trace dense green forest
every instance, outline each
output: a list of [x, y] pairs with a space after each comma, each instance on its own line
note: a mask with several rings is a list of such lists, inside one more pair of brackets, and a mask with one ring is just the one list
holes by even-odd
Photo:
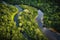
[[[37, 9], [33, 7], [27, 6], [26, 5], [18, 5], [21, 6], [24, 9], [24, 11], [20, 12], [20, 16], [18, 17], [18, 21], [19, 21], [19, 27], [16, 26], [16, 23], [14, 22], [14, 16], [18, 13], [18, 9], [14, 6], [13, 5], [9, 5], [9, 4], [3, 4], [3, 3], [0, 3], [0, 8], [1, 8], [1, 11], [0, 11], [0, 40], [28, 40], [29, 38], [30, 40], [46, 40], [48, 38], [44, 37], [44, 35], [42, 34], [41, 30], [38, 28], [38, 24], [36, 23], [35, 18], [37, 16]], [[25, 33], [25, 35], [28, 36], [26, 37], [24, 35], [23, 33]], [[4, 10], [4, 11], [3, 11]], [[24, 15], [24, 16], [23, 15]], [[23, 22], [24, 21], [24, 22]], [[28, 38], [27, 37], [28, 37]]]
[[[39, 30], [39, 27], [35, 19], [37, 15], [38, 15], [37, 10], [40, 9], [44, 12], [44, 25], [47, 25], [45, 26], [49, 28], [50, 27], [55, 28], [52, 26], [60, 26], [60, 6], [59, 2], [60, 4], [59, 0], [48, 0], [50, 1], [47, 0], [1, 0], [0, 5], [0, 40], [48, 40], [47, 36], [46, 38], [45, 36], [41, 30], [40, 28]], [[20, 16], [19, 14], [18, 18], [18, 28], [15, 21], [14, 20], [14, 16], [19, 12]], [[19, 11], [18, 8], [14, 5], [18, 5], [24, 10], [20, 12]], [[54, 27], [57, 29], [55, 30], [59, 29], [60, 30], [59, 28], [60, 28], [60, 27]], [[3, 2], [4, 1], [7, 3], [5, 5]]]
[[[44, 23], [46, 26], [52, 27], [50, 26], [51, 24], [50, 25], [51, 21], [54, 21], [54, 18], [56, 18], [57, 21], [59, 20], [59, 17], [57, 18], [54, 15], [59, 16], [59, 13], [60, 13], [60, 1], [59, 0], [11, 0], [11, 3], [10, 0], [5, 0], [8, 3], [16, 5], [15, 4], [25, 4], [25, 5], [29, 5], [34, 7], [38, 9], [41, 9], [44, 13], [45, 17], [44, 17]], [[53, 18], [50, 20], [51, 17]], [[18, 3], [17, 3], [18, 2]], [[53, 14], [53, 15], [52, 14]], [[56, 15], [57, 14], [57, 15]], [[54, 22], [53, 22], [54, 23]], [[58, 22], [57, 23], [58, 23]], [[60, 22], [59, 22], [60, 23]], [[54, 24], [53, 25], [54, 25]]]

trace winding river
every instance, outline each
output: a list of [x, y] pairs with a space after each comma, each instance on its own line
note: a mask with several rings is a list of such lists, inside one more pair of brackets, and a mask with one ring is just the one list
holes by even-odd
[[[48, 36], [47, 38], [50, 40], [51, 39], [52, 40], [52, 39], [56, 40], [56, 37], [57, 39], [59, 35], [55, 34], [57, 33], [52, 32], [48, 29], [45, 27], [43, 27], [43, 17], [44, 15], [42, 11], [40, 10], [38, 10], [38, 15], [36, 19], [37, 23], [38, 23], [39, 27], [46, 36]], [[17, 27], [18, 25], [18, 20], [17, 19], [19, 15], [19, 12], [23, 11], [22, 8], [17, 5], [15, 5], [19, 10], [19, 11], [15, 16], [14, 20], [15, 20]], [[27, 34], [26, 32], [22, 32], [22, 33], [26, 39], [27, 38], [28, 40], [32, 40]], [[50, 35], [48, 35], [48, 34], [49, 34]]]
[[[43, 12], [40, 10], [38, 10], [38, 15], [36, 19], [38, 24], [40, 28], [44, 28], [42, 26], [43, 15]], [[18, 14], [24, 10], [18, 5], [14, 5], [18, 8], [19, 12], [15, 15], [14, 20], [16, 23], [17, 28], [19, 25], [18, 20], [18, 16], [21, 14]], [[22, 32], [22, 33], [26, 39], [27, 38], [29, 40], [33, 40], [25, 33], [27, 32]], [[42, 20], [41, 21], [41, 19], [42, 19]], [[40, 20], [40, 21], [39, 22], [39, 20]]]
[[19, 13], [24, 10], [18, 5], [14, 5], [18, 8], [19, 12], [15, 15], [14, 20], [16, 23], [17, 28], [19, 25], [18, 21], [18, 17], [20, 14]]
[[[14, 20], [16, 23], [17, 28], [19, 25], [18, 20], [18, 16], [21, 14], [18, 14], [24, 10], [18, 5], [14, 5], [18, 8], [19, 12], [15, 15]], [[23, 36], [29, 40], [31, 40], [31, 38], [25, 33], [27, 32], [22, 31], [24, 32], [20, 32], [24, 35]]]
[[[40, 28], [47, 37], [49, 40], [58, 40], [56, 39], [60, 40], [59, 37], [60, 39], [60, 34], [58, 34], [54, 32], [53, 32], [45, 27], [44, 29], [43, 24], [43, 12], [40, 10], [38, 10], [38, 15], [36, 19], [37, 22]], [[19, 22], [18, 24], [18, 20], [19, 12], [23, 11], [23, 10], [19, 5], [15, 5], [18, 9], [20, 11], [15, 15], [14, 20], [15, 21], [17, 26], [18, 26]], [[29, 36], [24, 32], [21, 33], [25, 36], [23, 37], [28, 38], [26, 39], [31, 40]], [[4, 5], [5, 4], [7, 3], [3, 1]]]

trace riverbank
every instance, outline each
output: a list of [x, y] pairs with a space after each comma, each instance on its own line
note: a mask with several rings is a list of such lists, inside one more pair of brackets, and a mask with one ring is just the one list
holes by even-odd
[[15, 15], [19, 12], [18, 8], [16, 8], [16, 12], [12, 13], [11, 18], [12, 21], [14, 21], [14, 19]]
[[18, 13], [17, 12], [15, 16], [14, 14], [14, 22], [16, 22], [16, 26], [18, 27], [19, 26], [18, 17], [20, 14], [19, 13], [23, 11], [23, 10], [19, 5], [15, 5], [15, 6], [18, 10]]

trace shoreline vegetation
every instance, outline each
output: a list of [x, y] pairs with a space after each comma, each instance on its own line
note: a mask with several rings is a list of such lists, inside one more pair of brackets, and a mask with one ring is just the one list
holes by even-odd
[[16, 8], [16, 12], [12, 13], [11, 17], [14, 22], [14, 16], [20, 11], [14, 6]]

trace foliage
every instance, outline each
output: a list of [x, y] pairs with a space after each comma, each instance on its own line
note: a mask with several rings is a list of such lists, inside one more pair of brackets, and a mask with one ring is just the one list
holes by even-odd
[[[24, 36], [26, 35], [26, 36], [28, 36], [26, 37], [27, 39], [31, 39], [31, 40], [47, 40], [47, 38], [43, 34], [39, 28], [38, 25], [35, 19], [37, 15], [37, 9], [34, 8], [26, 5], [20, 5], [20, 7], [22, 7], [24, 10], [22, 12], [19, 13], [20, 16], [18, 16], [18, 21], [19, 21], [19, 27], [22, 28], [21, 32], [25, 34]], [[27, 37], [28, 37], [28, 38]]]
[[[16, 0], [14, 0], [10, 2], [10, 0], [5, 2], [9, 2], [10, 4], [26, 4], [26, 5], [30, 5], [30, 6], [36, 7], [38, 9], [42, 10], [44, 12], [44, 25], [46, 25], [46, 27], [51, 27], [51, 26], [53, 27], [54, 26], [48, 23], [51, 23], [51, 20], [53, 24], [55, 24], [55, 21], [52, 21], [52, 20], [55, 20], [51, 18], [54, 18], [55, 16], [52, 16], [52, 15], [55, 15], [58, 16], [58, 14], [60, 14], [60, 1], [59, 0], [18, 0], [16, 1]], [[60, 20], [59, 17], [57, 18], [57, 20]], [[59, 24], [58, 21], [57, 24]], [[46, 22], [49, 21], [49, 22]], [[56, 14], [57, 13], [57, 15]], [[56, 18], [55, 19], [56, 19]], [[48, 24], [49, 24], [49, 25]]]
[[[41, 9], [44, 13], [44, 25], [45, 23], [46, 27], [50, 27], [54, 28], [58, 31], [60, 31], [60, 26], [59, 28], [60, 24], [60, 7], [59, 4], [60, 6], [59, 2], [60, 4], [59, 0], [2, 0], [4, 1], [5, 1], [10, 4], [26, 4], [26, 5], [19, 5], [25, 10], [22, 12], [20, 12], [20, 16], [18, 18], [19, 23], [19, 27], [17, 29], [16, 24], [14, 21], [14, 17], [17, 13], [18, 12], [17, 8], [11, 5], [6, 4], [6, 5], [1, 2], [3, 1], [1, 0], [0, 7], [0, 40], [29, 40], [27, 39], [34, 40], [47, 40], [45, 36], [43, 35], [41, 31], [38, 27], [37, 22], [36, 24], [35, 18], [37, 15], [37, 10], [38, 9]], [[36, 10], [35, 8], [32, 8], [34, 7], [38, 8]], [[25, 6], [28, 5], [29, 5], [29, 6]], [[30, 7], [31, 6], [34, 6], [32, 7]], [[24, 36], [25, 35], [27, 36]]]
[[[42, 34], [41, 30], [38, 28], [38, 24], [35, 22], [35, 18], [37, 14], [37, 10], [34, 8], [33, 7], [26, 6], [25, 5], [23, 6], [22, 4], [21, 6], [24, 10], [23, 12], [20, 12], [21, 15], [18, 17], [18, 21], [19, 21], [19, 27], [16, 27], [16, 24], [13, 19], [14, 19], [14, 17], [17, 13], [18, 12], [18, 9], [15, 6], [9, 5], [7, 4], [5, 5], [6, 4], [0, 3], [0, 8], [1, 10], [0, 10], [0, 40], [29, 40], [30, 38], [31, 40], [47, 40], [47, 38], [45, 38], [45, 36]], [[26, 36], [24, 34], [26, 34]], [[3, 10], [5, 10], [3, 11]], [[22, 23], [24, 23], [22, 24]], [[33, 14], [34, 13], [34, 14]], [[21, 16], [21, 17], [20, 16]], [[28, 19], [29, 18], [29, 19]], [[24, 22], [23, 21], [24, 21]], [[27, 36], [27, 37], [26, 37]]]
[[15, 18], [12, 17], [14, 17], [14, 13], [15, 15], [18, 11], [16, 7], [11, 5], [6, 4], [6, 5], [2, 3], [0, 3], [0, 40], [21, 40], [19, 39], [24, 40], [25, 40], [25, 39], [21, 33], [18, 31], [20, 31], [17, 27], [16, 29], [16, 25], [14, 21], [15, 20], [11, 20]]

